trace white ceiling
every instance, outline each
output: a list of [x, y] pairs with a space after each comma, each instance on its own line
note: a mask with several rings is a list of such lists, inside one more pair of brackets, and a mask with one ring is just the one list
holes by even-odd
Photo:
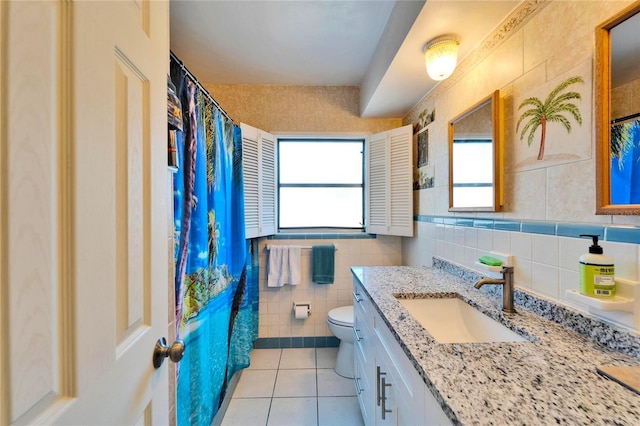
[[171, 0], [171, 49], [202, 83], [213, 84], [340, 86], [361, 86], [361, 116], [366, 117], [402, 117], [437, 84], [426, 74], [422, 50], [427, 41], [445, 34], [454, 34], [460, 42], [459, 60], [467, 56], [520, 2], [503, 0], [408, 0], [286, 1], [205, 1]]

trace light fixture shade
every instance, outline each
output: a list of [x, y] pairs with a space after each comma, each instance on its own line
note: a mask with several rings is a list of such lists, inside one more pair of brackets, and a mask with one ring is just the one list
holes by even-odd
[[442, 40], [429, 44], [425, 50], [425, 59], [427, 72], [432, 79], [439, 81], [448, 78], [453, 72], [457, 64], [458, 42], [451, 39]]

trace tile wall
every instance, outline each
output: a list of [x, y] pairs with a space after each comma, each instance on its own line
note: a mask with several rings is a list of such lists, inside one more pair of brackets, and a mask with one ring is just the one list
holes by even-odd
[[[380, 235], [374, 238], [367, 235], [366, 238], [356, 239], [261, 239], [259, 243], [259, 338], [274, 338], [332, 336], [326, 324], [327, 312], [334, 308], [352, 304], [352, 276], [350, 270], [351, 266], [386, 266], [402, 264], [401, 249], [401, 238]], [[303, 249], [301, 253], [301, 283], [296, 286], [285, 285], [279, 288], [267, 288], [267, 274], [268, 252], [265, 248], [266, 245], [290, 245], [311, 246], [317, 244], [335, 244], [337, 248], [335, 262], [335, 280], [333, 284], [320, 285], [311, 282], [311, 250]], [[295, 320], [292, 312], [293, 302], [302, 303], [311, 303], [312, 315], [305, 320]]]
[[[435, 119], [429, 126], [429, 158], [435, 187], [414, 191], [414, 206], [416, 237], [403, 239], [403, 260], [406, 265], [430, 265], [433, 254], [466, 266], [473, 266], [476, 258], [490, 250], [512, 253], [515, 257], [515, 284], [549, 298], [568, 304], [564, 291], [578, 287], [578, 257], [588, 251], [589, 241], [580, 239], [565, 230], [571, 227], [601, 228], [608, 238], [602, 243], [605, 253], [615, 259], [617, 277], [640, 280], [639, 239], [634, 235], [640, 224], [640, 216], [595, 215], [596, 198], [595, 159], [594, 85], [595, 27], [630, 5], [633, 1], [602, 0], [598, 1], [525, 0], [470, 54], [462, 60], [453, 75], [428, 94], [402, 119], [404, 124], [417, 123], [420, 112], [435, 110]], [[498, 213], [453, 213], [448, 211], [448, 121], [496, 89], [500, 90], [504, 121], [503, 166], [504, 172], [504, 206]], [[535, 160], [540, 138], [539, 128], [530, 147], [522, 138], [517, 124], [522, 112], [519, 105], [528, 97], [545, 98], [561, 80], [578, 75], [585, 81], [572, 87], [582, 95], [578, 105], [582, 118], [582, 124], [572, 121], [571, 133], [551, 123], [548, 127], [544, 160]], [[439, 222], [421, 221], [425, 218], [442, 218]], [[626, 229], [631, 229], [630, 238], [619, 237], [627, 233]]]
[[[592, 240], [576, 237], [582, 233], [601, 234], [604, 238], [600, 244], [606, 254], [614, 259], [616, 277], [636, 281], [640, 280], [640, 245], [629, 241], [637, 240], [640, 235], [640, 228], [607, 227], [586, 225], [578, 226], [572, 224], [479, 220], [465, 220], [420, 215], [415, 222], [415, 237], [403, 241], [403, 264], [414, 266], [431, 266], [432, 256], [438, 256], [472, 269], [478, 269], [475, 263], [478, 257], [493, 251], [514, 255], [514, 277], [516, 286], [528, 289], [540, 295], [586, 311], [586, 307], [567, 298], [566, 290], [579, 289], [578, 258], [587, 252]], [[621, 315], [618, 319], [622, 325], [632, 327], [633, 317]]]

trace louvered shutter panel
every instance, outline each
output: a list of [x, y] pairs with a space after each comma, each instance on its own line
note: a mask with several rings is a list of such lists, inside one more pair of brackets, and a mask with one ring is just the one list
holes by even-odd
[[259, 237], [260, 204], [259, 199], [260, 195], [259, 170], [259, 154], [258, 133], [257, 129], [241, 122], [242, 144], [242, 155], [245, 214], [245, 231], [247, 239]]
[[389, 199], [389, 235], [404, 236], [413, 236], [413, 193], [412, 170], [412, 133], [413, 129], [411, 124], [403, 127], [389, 131], [390, 156], [389, 157], [389, 186], [390, 190]]
[[275, 137], [267, 132], [259, 131], [259, 146], [261, 151], [260, 160], [261, 193], [260, 202], [260, 236], [273, 235], [276, 231], [276, 197], [275, 152]]
[[388, 211], [387, 207], [389, 190], [387, 172], [388, 155], [387, 132], [383, 132], [372, 136], [369, 139], [367, 150], [367, 184], [368, 192], [367, 203], [368, 207], [367, 212], [367, 225], [366, 229], [368, 233], [377, 234], [386, 234], [388, 230]]
[[405, 236], [413, 236], [413, 224], [412, 141], [412, 126], [408, 125], [403, 127], [371, 136], [368, 141], [367, 158], [367, 223], [366, 232], [374, 234]]

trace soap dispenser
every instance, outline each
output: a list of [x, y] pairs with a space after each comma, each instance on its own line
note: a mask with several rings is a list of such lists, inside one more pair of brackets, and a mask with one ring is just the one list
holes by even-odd
[[598, 235], [585, 234], [581, 234], [580, 237], [591, 237], [594, 243], [589, 248], [589, 253], [583, 255], [579, 257], [580, 283], [580, 292], [587, 296], [603, 298], [610, 298], [615, 296], [614, 262], [612, 258], [603, 254], [603, 248], [598, 243]]

